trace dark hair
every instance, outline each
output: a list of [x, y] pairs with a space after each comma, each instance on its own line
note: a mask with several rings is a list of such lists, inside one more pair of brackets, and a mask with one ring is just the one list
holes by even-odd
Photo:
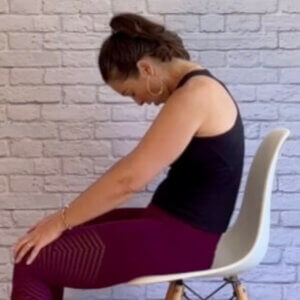
[[132, 13], [122, 13], [112, 17], [109, 23], [112, 29], [112, 34], [103, 42], [98, 59], [98, 63], [101, 74], [105, 82], [116, 79], [125, 80], [130, 76], [137, 78], [139, 73], [136, 63], [142, 57], [146, 55], [158, 58], [162, 61], [169, 61], [174, 57], [190, 60], [190, 56], [184, 46], [180, 37], [175, 33], [166, 29], [161, 25], [153, 22], [142, 16]]

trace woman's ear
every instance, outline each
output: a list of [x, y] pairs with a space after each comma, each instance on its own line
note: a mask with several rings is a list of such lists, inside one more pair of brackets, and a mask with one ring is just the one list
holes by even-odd
[[146, 59], [142, 59], [137, 62], [137, 67], [139, 70], [141, 76], [145, 78], [154, 74], [154, 69], [150, 61]]

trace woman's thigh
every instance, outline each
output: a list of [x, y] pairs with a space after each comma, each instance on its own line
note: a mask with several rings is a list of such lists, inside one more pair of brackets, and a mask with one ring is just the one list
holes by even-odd
[[[141, 219], [118, 220], [80, 227], [76, 227], [69, 231], [65, 231], [59, 238], [41, 249], [38, 255], [28, 268], [32, 268], [34, 274], [48, 284], [52, 286], [61, 286], [75, 288], [99, 288], [121, 283], [129, 280], [140, 275], [149, 273], [154, 274], [160, 271], [167, 271], [161, 263], [165, 262], [163, 250], [167, 244], [162, 237], [163, 225], [160, 221], [140, 218]], [[24, 265], [27, 255], [22, 258], [22, 261], [17, 264]]]
[[[52, 286], [61, 286], [75, 288], [101, 288], [123, 283], [140, 276], [149, 275], [167, 274], [204, 269], [210, 266], [218, 237], [195, 229], [181, 221], [157, 209], [150, 208], [144, 211], [139, 218], [118, 220], [80, 227], [76, 227], [69, 231], [65, 231], [59, 238], [41, 249], [38, 255], [28, 268], [40, 279]], [[24, 264], [27, 255], [25, 255], [19, 264]]]

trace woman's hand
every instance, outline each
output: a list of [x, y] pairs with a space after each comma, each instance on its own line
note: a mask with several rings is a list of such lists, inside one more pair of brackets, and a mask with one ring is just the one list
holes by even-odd
[[13, 247], [13, 255], [16, 263], [18, 263], [27, 252], [32, 248], [31, 254], [25, 264], [30, 264], [35, 258], [38, 254], [40, 250], [48, 244], [57, 239], [66, 229], [62, 220], [60, 210], [46, 217], [39, 221], [32, 227], [27, 231], [27, 234], [20, 238]]

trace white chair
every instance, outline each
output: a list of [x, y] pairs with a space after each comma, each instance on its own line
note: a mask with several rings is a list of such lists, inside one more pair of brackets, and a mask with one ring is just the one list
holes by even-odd
[[189, 299], [184, 291], [184, 286], [191, 290], [183, 281], [183, 279], [201, 277], [223, 277], [225, 283], [205, 298], [193, 291], [200, 299], [208, 299], [219, 290], [227, 284], [231, 282], [233, 289], [233, 295], [230, 299], [244, 300], [248, 299], [246, 292], [237, 276], [243, 272], [249, 271], [258, 265], [262, 260], [266, 254], [269, 241], [270, 223], [270, 209], [272, 191], [275, 169], [278, 158], [279, 152], [284, 142], [290, 134], [290, 130], [283, 128], [277, 128], [266, 136], [259, 146], [255, 155], [249, 171], [246, 183], [244, 195], [240, 210], [237, 219], [233, 226], [223, 233], [219, 241], [211, 268], [204, 270], [172, 274], [144, 276], [131, 280], [126, 284], [136, 285], [165, 282], [170, 282], [165, 300], [180, 300], [184, 298]]

